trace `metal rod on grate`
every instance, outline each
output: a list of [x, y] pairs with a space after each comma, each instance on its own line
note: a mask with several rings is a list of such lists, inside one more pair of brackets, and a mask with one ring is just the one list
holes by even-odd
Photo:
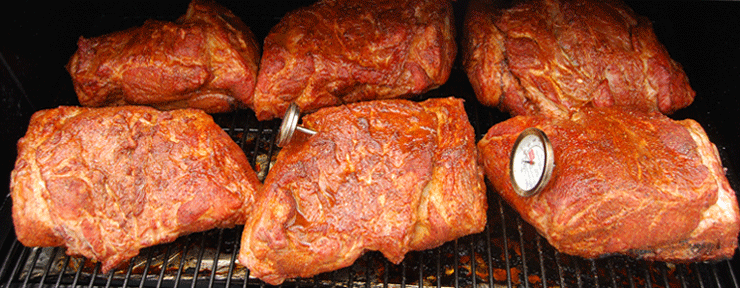
[[[37, 263], [38, 261], [39, 255], [40, 257], [41, 248], [37, 247], [33, 247], [35, 248], [31, 248], [32, 253], [33, 257], [32, 263]], [[23, 283], [23, 287], [27, 287], [31, 277], [32, 273], [32, 269], [29, 269], [29, 271], [27, 271], [26, 276]]]
[[491, 245], [491, 237], [490, 226], [488, 222], [485, 227], [485, 232], [486, 248], [488, 272], [488, 280], [490, 286], [494, 283], [493, 270], [493, 261]]
[[215, 279], [215, 277], [218, 265], [219, 258], [221, 250], [221, 246], [223, 241], [223, 235], [224, 231], [223, 229], [219, 229], [218, 240], [214, 258], [213, 260], [209, 282], [208, 287], [213, 287]]
[[110, 270], [107, 274], [107, 281], [105, 287], [111, 287], [111, 285], [113, 278], [114, 274], [114, 270]]
[[21, 245], [21, 254], [19, 258], [17, 260], [15, 266], [14, 266], [7, 283], [6, 287], [10, 287], [12, 283], [12, 281], [20, 271], [22, 266], [22, 263], [25, 263], [25, 259], [27, 258], [27, 252], [30, 248], [25, 247]]
[[366, 279], [365, 284], [365, 288], [370, 288], [372, 280], [370, 276], [371, 274], [371, 270], [370, 268], [373, 262], [371, 261], [373, 260], [371, 256], [371, 254], [365, 254], [366, 261], [365, 270], [365, 275]]
[[[235, 240], [233, 245], [232, 250], [229, 267], [227, 275], [225, 287], [230, 287], [233, 274], [235, 266], [235, 264], [238, 252], [238, 245], [241, 233], [237, 233], [236, 240]], [[246, 276], [245, 283], [248, 279], [248, 276]]]
[[180, 261], [174, 284], [174, 287], [180, 287], [179, 284], [182, 275], [184, 264], [185, 266], [185, 258], [189, 245], [190, 247], [191, 241], [192, 239], [190, 235], [187, 237], [187, 241], [188, 240], [185, 246], [183, 246], [181, 254]]
[[424, 281], [423, 282], [424, 277], [423, 273], [424, 267], [424, 255], [423, 253], [419, 253], [418, 269], [419, 273], [418, 278], [418, 287], [423, 287]]
[[716, 264], [717, 263], [712, 263], [709, 265], [711, 268], [712, 274], [714, 277], [717, 287], [721, 287], [722, 286], [720, 280], [717, 269]]
[[593, 286], [597, 288], [600, 287], [599, 281], [599, 277], [596, 265], [595, 260], [591, 259], [589, 259], [589, 262], [591, 267], [591, 271], [593, 276], [594, 284]]
[[454, 268], [454, 287], [459, 287], [459, 270], [460, 268], [459, 263], [459, 259], [458, 250], [459, 252], [458, 245], [458, 241], [456, 238], [454, 241], [453, 239], [455, 253], [453, 253], [453, 257], [454, 261], [453, 260]]
[[202, 263], [205, 250], [205, 231], [204, 233], [200, 233], [201, 237], [199, 238], [201, 239], [199, 247], [199, 252], [191, 283], [191, 288], [195, 288], [197, 283], [200, 267]]
[[43, 285], [45, 281], [49, 274], [49, 272], [55, 259], [59, 249], [58, 247], [54, 247], [51, 252], [43, 273], [39, 282], [40, 285]]
[[520, 217], [515, 217], [517, 229], [517, 231], [519, 238], [520, 250], [521, 252], [522, 274], [524, 276], [522, 280], [525, 288], [529, 288], [529, 283], [527, 275], [529, 275], [525, 250], [525, 241], [523, 235], [523, 229], [522, 222]]
[[579, 288], [583, 287], [583, 283], [581, 269], [578, 261], [574, 261], [573, 263], [576, 269], [577, 285]]
[[642, 263], [641, 266], [642, 267], [644, 271], [645, 283], [645, 287], [651, 287], [653, 286], [651, 282], [651, 277], [649, 269], [647, 266], [648, 265], [644, 262], [640, 262]]
[[475, 246], [475, 238], [471, 236], [470, 247], [470, 255], [471, 277], [472, 285], [473, 287], [477, 287], [476, 274], [477, 273], [476, 269]]
[[129, 260], [129, 263], [125, 277], [123, 281], [123, 287], [127, 287], [128, 286], [128, 282], [131, 277], [131, 273], [134, 265], [135, 265], [135, 259], [138, 257], [134, 257]]
[[554, 255], [556, 264], [558, 272], [559, 280], [560, 287], [565, 287], [565, 283], [563, 267], [560, 260], [561, 257], [559, 252], [555, 250]]
[[162, 286], [162, 284], [164, 277], [165, 272], [168, 265], [169, 256], [170, 250], [171, 245], [166, 245], [165, 251], [162, 264], [162, 267], [160, 271], [159, 277], [157, 281], [156, 287], [158, 288]]
[[440, 288], [441, 286], [441, 249], [437, 249], [436, 254], [436, 272], [437, 288]]
[[504, 209], [501, 198], [497, 196], [499, 210], [499, 214], [501, 219], [501, 223], [503, 242], [503, 247], [505, 259], [505, 264], [507, 280], [507, 287], [510, 288], [512, 287], [512, 282], [511, 269], [510, 256], [508, 250], [508, 239], [507, 233], [505, 216]]
[[63, 265], [61, 268], [59, 276], [58, 276], [56, 281], [54, 287], [59, 287], [62, 279], [70, 262], [71, 257], [67, 255], [65, 255], [64, 258]]
[[737, 279], [736, 279], [734, 271], [732, 266], [729, 260], [727, 260], [723, 262], [727, 264], [727, 269], [735, 288], [739, 287]]

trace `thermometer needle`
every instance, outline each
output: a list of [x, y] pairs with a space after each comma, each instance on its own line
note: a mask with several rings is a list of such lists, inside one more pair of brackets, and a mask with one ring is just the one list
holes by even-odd
[[533, 165], [534, 163], [534, 157], [535, 159], [534, 151], [530, 149], [527, 153], [527, 158], [524, 162], [528, 164]]

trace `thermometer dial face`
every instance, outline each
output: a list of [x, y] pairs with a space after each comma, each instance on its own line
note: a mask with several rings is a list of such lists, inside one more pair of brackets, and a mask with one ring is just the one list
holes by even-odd
[[521, 133], [515, 143], [510, 156], [510, 175], [513, 188], [520, 196], [528, 197], [538, 193], [547, 183], [551, 176], [554, 163], [553, 151], [550, 143], [546, 135], [542, 130], [535, 128], [528, 128]]

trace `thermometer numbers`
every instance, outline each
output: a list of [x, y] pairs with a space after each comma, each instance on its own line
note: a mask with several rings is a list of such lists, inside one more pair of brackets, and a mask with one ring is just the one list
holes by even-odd
[[512, 163], [512, 170], [515, 183], [523, 190], [531, 190], [535, 188], [543, 175], [545, 166], [545, 147], [541, 140], [536, 135], [527, 135], [521, 140], [520, 144], [516, 149]]
[[511, 152], [509, 167], [510, 180], [515, 192], [521, 196], [526, 197], [533, 196], [543, 189], [550, 180], [554, 165], [554, 152], [547, 136], [542, 130], [532, 127], [522, 131], [517, 139]]

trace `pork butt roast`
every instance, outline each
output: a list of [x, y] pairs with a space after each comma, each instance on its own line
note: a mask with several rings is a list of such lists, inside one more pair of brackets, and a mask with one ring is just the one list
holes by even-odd
[[[677, 262], [699, 261], [731, 258], [737, 246], [740, 217], [735, 191], [729, 185], [716, 148], [698, 123], [692, 120], [675, 121], [658, 112], [629, 111], [611, 108], [583, 108], [567, 118], [554, 118], [543, 116], [517, 116], [493, 126], [478, 144], [486, 175], [492, 186], [513, 208], [560, 252], [590, 258], [613, 254], [625, 254], [644, 259]], [[509, 154], [520, 132], [529, 127], [535, 127], [544, 131], [550, 139], [554, 153], [554, 167], [550, 181], [540, 193], [530, 197], [522, 197], [515, 192], [510, 181]]]

